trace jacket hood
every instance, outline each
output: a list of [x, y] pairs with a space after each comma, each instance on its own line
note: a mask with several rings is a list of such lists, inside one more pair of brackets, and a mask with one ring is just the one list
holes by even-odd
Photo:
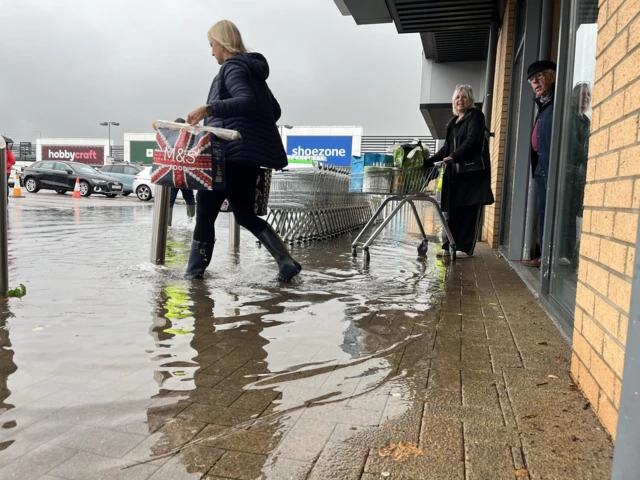
[[265, 57], [259, 53], [248, 53], [236, 55], [228, 60], [226, 62], [240, 63], [246, 66], [256, 78], [263, 81], [267, 80], [270, 72], [268, 63]]

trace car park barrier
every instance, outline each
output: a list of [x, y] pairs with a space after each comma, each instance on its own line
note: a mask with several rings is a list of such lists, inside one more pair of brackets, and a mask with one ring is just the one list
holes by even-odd
[[0, 298], [4, 298], [9, 290], [8, 265], [8, 241], [7, 214], [8, 207], [6, 194], [8, 187], [6, 174], [6, 165], [7, 157], [6, 152], [7, 146], [4, 138], [0, 135], [0, 171], [3, 175], [0, 175], [0, 185], [1, 189], [0, 194]]
[[166, 251], [167, 234], [169, 219], [170, 202], [171, 188], [166, 186], [156, 185], [152, 225], [152, 231], [151, 262], [157, 265], [165, 265]]

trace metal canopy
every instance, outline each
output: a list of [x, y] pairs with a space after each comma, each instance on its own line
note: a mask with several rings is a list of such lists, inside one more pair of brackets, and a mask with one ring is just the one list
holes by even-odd
[[487, 57], [490, 22], [498, 17], [498, 0], [391, 0], [388, 4], [399, 33], [420, 33], [426, 57], [437, 62], [484, 61]]

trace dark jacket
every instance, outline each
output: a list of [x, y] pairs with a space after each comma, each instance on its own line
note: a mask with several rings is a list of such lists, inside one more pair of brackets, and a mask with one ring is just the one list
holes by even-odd
[[555, 85], [552, 85], [549, 100], [545, 103], [539, 98], [534, 99], [538, 106], [538, 110], [534, 124], [535, 129], [535, 122], [538, 122], [537, 136], [538, 144], [538, 154], [533, 149], [533, 145], [531, 148], [531, 158], [532, 176], [535, 176], [536, 168], [540, 165], [540, 175], [547, 177], [549, 171], [550, 151], [552, 131], [552, 127], [554, 104], [554, 97]]
[[489, 205], [494, 203], [494, 198], [491, 188], [491, 171], [489, 145], [487, 140], [484, 114], [478, 108], [471, 108], [463, 117], [460, 122], [456, 123], [457, 117], [452, 118], [447, 125], [447, 132], [444, 146], [427, 161], [427, 165], [441, 161], [447, 157], [452, 157], [455, 164], [481, 153], [484, 144], [483, 156], [485, 165], [485, 170], [481, 172], [469, 173], [450, 176], [449, 187], [449, 207], [454, 208], [476, 205]]
[[243, 163], [249, 165], [280, 169], [286, 167], [288, 163], [286, 153], [276, 123], [282, 113], [279, 105], [266, 83], [269, 73], [269, 66], [263, 55], [256, 53], [238, 54], [225, 62], [212, 83], [207, 102], [213, 109], [213, 116], [205, 119], [205, 126], [224, 128], [238, 131], [243, 137], [229, 144], [226, 154], [226, 161]]

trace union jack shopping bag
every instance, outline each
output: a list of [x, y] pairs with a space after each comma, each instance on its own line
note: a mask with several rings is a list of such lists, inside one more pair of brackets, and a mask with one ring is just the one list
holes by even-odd
[[225, 171], [224, 156], [228, 142], [240, 138], [240, 134], [235, 131], [208, 127], [192, 126], [180, 123], [157, 121], [156, 126], [157, 130], [156, 139], [157, 145], [154, 151], [151, 181], [158, 185], [196, 190], [225, 190]]

